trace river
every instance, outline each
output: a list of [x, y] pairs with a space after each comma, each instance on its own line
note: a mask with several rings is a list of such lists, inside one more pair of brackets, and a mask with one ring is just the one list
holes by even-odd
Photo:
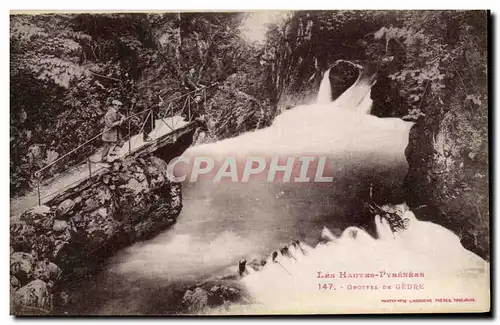
[[347, 103], [344, 95], [341, 108], [325, 101], [320, 93], [321, 102], [294, 108], [280, 115], [271, 127], [215, 143], [192, 147], [185, 153], [185, 157], [210, 156], [217, 160], [230, 156], [240, 158], [251, 156], [269, 157], [275, 155], [287, 157], [310, 153], [315, 156], [328, 156], [329, 173], [334, 179], [329, 182], [284, 183], [279, 181], [221, 182], [186, 182], [183, 186], [183, 208], [175, 226], [149, 241], [138, 243], [121, 251], [108, 261], [99, 274], [71, 285], [73, 302], [63, 311], [72, 314], [170, 314], [179, 312], [184, 287], [215, 275], [234, 272], [238, 262], [242, 257], [249, 261], [262, 258], [294, 239], [313, 245], [317, 244], [322, 228], [326, 226], [337, 234], [348, 226], [357, 225], [373, 233], [373, 222], [363, 209], [363, 202], [369, 200], [370, 194], [381, 203], [402, 201], [401, 185], [408, 168], [404, 154], [411, 125], [398, 119], [382, 119], [366, 114], [367, 109], [355, 109], [360, 105], [371, 105], [365, 100], [369, 88], [362, 84], [347, 91]]

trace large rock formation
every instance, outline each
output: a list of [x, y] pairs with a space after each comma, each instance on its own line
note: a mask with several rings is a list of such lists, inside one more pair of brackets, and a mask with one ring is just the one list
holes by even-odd
[[219, 281], [218, 282], [208, 283], [188, 289], [182, 298], [181, 309], [182, 307], [184, 313], [191, 314], [197, 314], [210, 312], [210, 309], [217, 308], [227, 308], [234, 303], [249, 303], [249, 298], [241, 284], [235, 281], [227, 281], [223, 282]]
[[17, 314], [34, 313], [38, 314], [50, 312], [54, 304], [60, 304], [67, 300], [67, 294], [58, 292], [57, 286], [66, 279], [73, 279], [90, 274], [106, 259], [119, 249], [131, 243], [149, 238], [173, 225], [182, 208], [180, 185], [169, 181], [166, 176], [167, 163], [159, 158], [152, 156], [116, 162], [107, 170], [42, 206], [38, 206], [24, 213], [20, 223], [11, 224], [11, 287], [12, 313]]
[[239, 89], [244, 89], [244, 85], [248, 77], [244, 72], [239, 72], [229, 76], [225, 81], [215, 88], [212, 96], [208, 101], [205, 112], [205, 116], [207, 127], [206, 134], [198, 142], [205, 143], [213, 142], [227, 138], [234, 137], [246, 132], [266, 127], [271, 124], [274, 112], [269, 105], [269, 101], [262, 101]]
[[406, 181], [406, 201], [419, 217], [442, 225], [458, 234], [464, 247], [476, 253], [487, 260], [490, 256], [489, 243], [488, 141], [487, 103], [480, 106], [472, 105], [468, 106], [457, 105], [455, 109], [451, 109], [441, 116], [428, 116], [417, 123], [410, 132], [410, 140], [406, 153], [409, 164], [409, 171]]

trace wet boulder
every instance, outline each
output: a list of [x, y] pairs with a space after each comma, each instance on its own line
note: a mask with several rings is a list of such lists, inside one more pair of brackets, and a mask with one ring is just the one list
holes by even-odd
[[40, 314], [46, 313], [51, 310], [52, 306], [52, 297], [49, 293], [47, 285], [44, 281], [37, 279], [24, 286], [16, 291], [14, 295], [14, 305], [16, 309], [22, 311], [26, 309], [36, 313], [32, 308], [39, 309]]
[[10, 271], [11, 275], [16, 277], [20, 282], [22, 284], [26, 284], [33, 277], [33, 273], [35, 261], [35, 257], [31, 254], [20, 252], [16, 252], [11, 255], [10, 260]]
[[56, 212], [56, 216], [59, 218], [69, 217], [68, 216], [71, 211], [72, 211], [75, 206], [75, 202], [74, 201], [70, 199], [67, 199], [62, 202], [61, 202], [57, 208]]
[[24, 223], [11, 223], [10, 228], [11, 246], [14, 251], [22, 252], [26, 252], [28, 253], [32, 251], [32, 243], [35, 236], [35, 227], [31, 226]]
[[11, 291], [15, 291], [20, 288], [21, 284], [20, 282], [15, 276], [11, 275], [10, 280], [10, 287]]
[[55, 220], [54, 222], [53, 229], [55, 233], [60, 233], [65, 231], [68, 227], [68, 223], [64, 220]]
[[82, 243], [81, 249], [84, 250], [92, 251], [100, 247], [111, 239], [119, 227], [118, 222], [116, 221], [108, 208], [102, 207], [90, 213], [79, 213], [70, 220], [70, 227], [74, 229]]
[[41, 279], [47, 283], [55, 283], [59, 278], [61, 274], [61, 269], [55, 264], [46, 260], [44, 261], [38, 261], [35, 265], [33, 273], [33, 277], [37, 279]]
[[207, 307], [208, 303], [208, 291], [198, 287], [192, 290], [187, 290], [183, 298], [182, 303], [188, 313], [195, 313], [200, 311]]
[[242, 298], [242, 292], [239, 288], [233, 287], [226, 285], [216, 285], [212, 287], [208, 293], [208, 304], [211, 306], [219, 306], [229, 302], [236, 302]]
[[27, 211], [20, 216], [20, 220], [25, 222], [28, 225], [34, 227], [36, 231], [44, 232], [52, 228], [54, 222], [55, 212], [48, 206], [43, 205], [41, 206], [37, 206]]
[[52, 259], [54, 256], [55, 241], [51, 231], [49, 231], [36, 236], [34, 236], [31, 245], [32, 250], [36, 255], [38, 259], [42, 259], [47, 258]]

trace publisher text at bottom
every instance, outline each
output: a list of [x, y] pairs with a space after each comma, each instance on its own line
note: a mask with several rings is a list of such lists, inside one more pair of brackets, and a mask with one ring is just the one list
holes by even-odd
[[471, 303], [476, 302], [474, 298], [424, 298], [420, 299], [381, 299], [382, 304], [383, 303]]

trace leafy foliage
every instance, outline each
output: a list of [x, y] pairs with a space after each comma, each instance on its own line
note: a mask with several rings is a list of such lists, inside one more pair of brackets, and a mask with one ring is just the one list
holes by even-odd
[[[34, 172], [88, 140], [91, 136], [99, 134], [103, 125], [102, 118], [110, 101], [117, 98], [134, 113], [159, 105], [161, 112], [167, 109], [169, 99], [177, 97], [187, 91], [183, 83], [184, 76], [191, 67], [196, 69], [194, 82], [207, 85], [216, 81], [223, 81], [229, 76], [239, 72], [246, 74], [251, 81], [238, 84], [239, 91], [266, 98], [263, 68], [255, 68], [258, 52], [255, 47], [244, 42], [239, 35], [240, 14], [216, 13], [171, 13], [167, 14], [89, 14], [67, 15], [11, 15], [10, 43], [11, 47], [11, 191], [15, 195], [33, 188]], [[80, 150], [64, 159], [45, 172], [42, 176], [49, 177], [85, 159], [89, 155], [99, 149], [101, 144], [98, 138], [84, 150]], [[145, 116], [140, 115], [132, 120], [132, 133], [138, 132]], [[174, 104], [174, 112], [181, 110], [182, 102], [177, 100]]]
[[[400, 27], [383, 27], [374, 34], [374, 39], [382, 41], [385, 45], [385, 55], [392, 54], [392, 58], [399, 55], [398, 59], [404, 63], [401, 68], [389, 74], [389, 77], [400, 91], [400, 95], [407, 99], [408, 111], [407, 118], [414, 121], [427, 113], [427, 105], [423, 105], [424, 101], [433, 103], [433, 110], [442, 113], [450, 106], [446, 104], [455, 90], [459, 90], [464, 95], [463, 100], [474, 98], [475, 104], [486, 100], [487, 93], [486, 78], [486, 23], [485, 16], [477, 12], [445, 12], [408, 12], [399, 20]], [[399, 53], [389, 53], [388, 45], [392, 42], [396, 43], [400, 48]]]
[[334, 11], [320, 12], [297, 12], [292, 15], [282, 24], [275, 24], [268, 29], [265, 56], [271, 66], [271, 83], [274, 89], [273, 100], [283, 106], [288, 105], [280, 103], [297, 94], [306, 97], [297, 101], [307, 101], [313, 94], [309, 94], [310, 89], [316, 90], [321, 79], [321, 72], [338, 59], [345, 59], [362, 62], [376, 62], [379, 66], [379, 80], [386, 78], [390, 79], [382, 86], [384, 93], [391, 93], [387, 88], [395, 89], [398, 96], [398, 108], [390, 107], [376, 108], [385, 116], [405, 116], [410, 120], [415, 120], [427, 114], [423, 100], [443, 106], [452, 90], [460, 88], [465, 97], [474, 98], [476, 103], [486, 101], [486, 16], [482, 11]]
[[239, 72], [228, 77], [209, 101], [205, 117], [207, 120], [209, 134], [218, 140], [238, 135], [245, 132], [269, 126], [274, 116], [272, 109], [271, 111], [269, 101], [258, 99], [240, 89], [245, 89], [244, 85], [249, 76], [243, 72]]

